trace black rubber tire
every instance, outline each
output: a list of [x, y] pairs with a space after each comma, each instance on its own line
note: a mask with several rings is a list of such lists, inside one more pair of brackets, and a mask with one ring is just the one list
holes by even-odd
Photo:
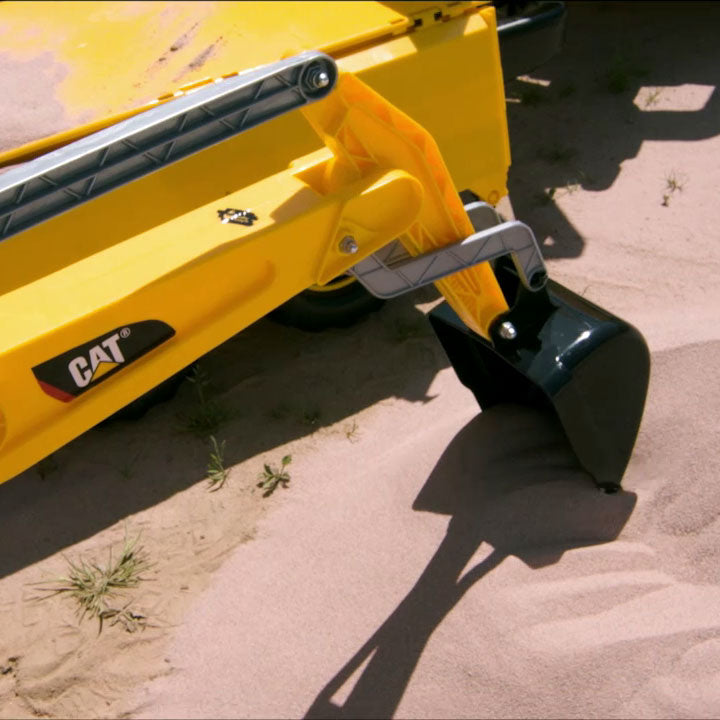
[[320, 331], [332, 328], [344, 328], [356, 323], [370, 313], [376, 311], [384, 305], [385, 301], [372, 296], [359, 282], [355, 281], [350, 284], [335, 290], [321, 292], [308, 289], [302, 292], [269, 314], [270, 318], [282, 324], [308, 331]]
[[134, 400], [100, 423], [101, 426], [118, 420], [127, 421], [135, 421], [144, 416], [151, 408], [160, 403], [168, 401], [174, 397], [183, 381], [188, 374], [190, 367], [171, 376], [154, 388]]
[[[301, 293], [272, 312], [269, 317], [282, 324], [313, 332], [334, 328], [347, 327], [357, 322], [370, 313], [378, 310], [385, 302], [367, 292], [361, 284], [356, 281], [335, 290], [322, 292], [307, 290]], [[155, 405], [172, 399], [185, 378], [191, 370], [192, 366], [172, 376], [156, 387], [136, 399], [99, 424], [104, 425], [118, 420], [129, 421], [140, 419]]]

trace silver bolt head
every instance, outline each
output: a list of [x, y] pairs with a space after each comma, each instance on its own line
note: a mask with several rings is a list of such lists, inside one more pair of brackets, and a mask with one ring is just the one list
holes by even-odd
[[315, 88], [320, 89], [328, 86], [330, 82], [330, 78], [327, 72], [323, 71], [316, 71], [311, 75], [310, 80], [311, 83]]
[[343, 237], [339, 245], [340, 251], [345, 254], [353, 254], [357, 253], [359, 248], [357, 243], [353, 236], [348, 235], [348, 236]]
[[501, 338], [508, 340], [514, 340], [517, 336], [517, 331], [515, 327], [510, 321], [505, 321], [501, 323], [498, 331]]

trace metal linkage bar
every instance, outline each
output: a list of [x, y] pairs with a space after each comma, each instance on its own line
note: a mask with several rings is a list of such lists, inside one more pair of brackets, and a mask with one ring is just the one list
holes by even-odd
[[458, 243], [421, 256], [411, 257], [397, 240], [356, 264], [349, 270], [370, 293], [378, 297], [388, 299], [405, 293], [477, 264], [510, 254], [517, 269], [521, 282], [530, 290], [538, 290], [545, 285], [547, 278], [545, 266], [532, 230], [520, 221], [501, 222], [493, 207], [483, 202], [475, 202], [464, 206], [477, 232]]
[[326, 96], [333, 88], [337, 79], [337, 67], [331, 58], [320, 52], [304, 52], [292, 58], [246, 71], [198, 88], [184, 95], [33, 160], [0, 176], [0, 241], [107, 192], [280, 115]]

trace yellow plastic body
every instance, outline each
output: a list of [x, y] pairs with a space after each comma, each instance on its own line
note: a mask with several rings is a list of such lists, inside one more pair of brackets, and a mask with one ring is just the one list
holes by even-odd
[[[354, 262], [400, 236], [413, 253], [460, 239], [473, 231], [454, 191], [467, 186], [491, 202], [503, 195], [509, 159], [498, 48], [492, 8], [483, 8], [416, 32], [369, 42], [338, 60], [343, 73], [337, 90], [324, 101], [279, 118], [136, 181], [1, 242], [0, 253], [0, 482], [12, 477], [184, 367], [305, 288], [340, 275]], [[149, 319], [162, 320], [176, 331], [172, 338], [73, 400], [64, 403], [42, 391], [31, 368], [115, 328]], [[480, 333], [505, 306], [491, 270], [483, 265], [443, 281], [442, 290], [462, 317]], [[250, 227], [218, 222], [217, 210], [226, 207], [251, 209], [259, 219]], [[359, 255], [344, 256], [337, 243], [351, 231], [360, 245]], [[438, 151], [433, 125], [446, 143]], [[451, 158], [449, 173], [442, 157]]]
[[[324, 100], [302, 110], [303, 114], [333, 153], [332, 160], [303, 174], [303, 178], [320, 193], [331, 194], [382, 170], [403, 169], [420, 182], [423, 191], [420, 209], [413, 223], [399, 237], [410, 254], [417, 255], [459, 242], [474, 232], [442, 157], [431, 135], [417, 123], [393, 106], [355, 77], [347, 73], [340, 76], [337, 90]], [[494, 274], [487, 262], [439, 280], [436, 285], [467, 326], [483, 336], [489, 337], [489, 327], [493, 320], [508, 307]], [[345, 218], [338, 228], [337, 244], [346, 236], [353, 236], [361, 247], [356, 261], [366, 255], [365, 224], [353, 224]], [[347, 260], [332, 258], [320, 271], [320, 282], [327, 282], [343, 270]]]
[[[505, 179], [510, 160], [494, 11], [486, 2], [375, 2], [330, 0], [326, 2], [145, 2], [141, 0], [89, 2], [0, 1], [1, 69], [4, 75], [27, 78], [27, 82], [0, 84], [7, 123], [0, 117], [0, 168], [27, 160], [172, 98], [198, 84], [308, 50], [324, 51], [429, 131], [438, 144], [458, 189], [470, 188], [493, 204], [506, 192]], [[279, 147], [260, 130], [238, 140], [239, 144], [259, 149], [251, 165], [270, 173], [287, 166], [288, 158], [299, 158], [323, 146], [298, 113], [281, 119], [279, 128], [266, 133], [284, 138]], [[266, 156], [265, 168], [259, 160], [261, 152]]]

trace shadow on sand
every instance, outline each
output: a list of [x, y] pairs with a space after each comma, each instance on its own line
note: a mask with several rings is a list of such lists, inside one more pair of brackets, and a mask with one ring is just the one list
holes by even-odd
[[[533, 227], [547, 257], [578, 257], [585, 241], [553, 200], [539, 206], [536, 195], [547, 187], [562, 187], [572, 180], [587, 190], [603, 191], [616, 181], [623, 161], [636, 156], [644, 140], [691, 140], [715, 136], [720, 130], [720, 100], [716, 86], [720, 52], [720, 4], [698, 3], [629, 3], [573, 3], [568, 16], [567, 42], [563, 52], [534, 74], [550, 84], [533, 86], [536, 102], [507, 104], [513, 156], [509, 185], [516, 216]], [[355, 328], [314, 335], [277, 326], [263, 319], [203, 358], [218, 396], [234, 415], [217, 435], [227, 441], [227, 464], [234, 464], [336, 423], [384, 399], [399, 397], [414, 402], [429, 402], [427, 391], [437, 373], [449, 364], [422, 314], [412, 303], [437, 297], [430, 288], [411, 298], [400, 298]], [[47, 474], [35, 467], [0, 487], [0, 578], [41, 560], [205, 479], [208, 455], [207, 444], [181, 430], [177, 416], [192, 409], [192, 389], [186, 386], [175, 400], [152, 410], [142, 421], [93, 429], [56, 453]], [[700, 110], [670, 111], [638, 107], [633, 101], [642, 86], [670, 86], [692, 82], [712, 89]], [[607, 91], [608, 72], [617, 66], [623, 71], [626, 88], [617, 94]], [[478, 518], [459, 515], [451, 525], [467, 534]], [[508, 97], [523, 91], [517, 82], [508, 88]], [[459, 530], [451, 531], [448, 542], [455, 549]], [[496, 483], [486, 471], [482, 483]], [[487, 414], [478, 423], [484, 427], [490, 423]], [[488, 532], [485, 522], [478, 523], [479, 532]], [[562, 160], [566, 149], [577, 153]], [[659, 202], [663, 178], [658, 178]]]
[[[507, 405], [490, 409], [473, 419], [459, 432], [437, 464], [413, 505], [414, 509], [451, 515], [446, 535], [417, 582], [391, 615], [323, 688], [307, 712], [306, 718], [392, 718], [430, 636], [468, 591], [509, 556], [515, 556], [534, 569], [556, 563], [568, 550], [612, 541], [618, 536], [635, 507], [636, 495], [626, 492], [611, 496], [600, 493], [576, 463], [560, 429], [552, 417], [531, 409]], [[364, 663], [368, 663], [341, 706], [331, 699]], [[492, 547], [492, 552], [474, 566], [462, 572], [483, 542]]]
[[[438, 372], [449, 364], [423, 312], [412, 303], [437, 296], [432, 288], [413, 298], [400, 298], [352, 328], [310, 334], [263, 319], [200, 359], [212, 385], [206, 392], [229, 416], [214, 432], [219, 442], [226, 441], [225, 463], [228, 467], [338, 423], [375, 404], [396, 397], [412, 402], [429, 402], [428, 390]], [[198, 412], [197, 396], [191, 383], [185, 383], [174, 400], [154, 407], [145, 417], [133, 422], [114, 422], [96, 427], [54, 453], [52, 457], [0, 486], [0, 578], [14, 573], [205, 480], [209, 453], [208, 439], [189, 432], [184, 419]]]
[[[720, 5], [714, 3], [610, 2], [573, 2], [568, 5], [566, 40], [560, 53], [524, 80], [516, 80], [506, 86], [508, 120], [513, 163], [509, 172], [508, 185], [515, 215], [533, 228], [546, 258], [578, 258], [586, 241], [554, 200], [578, 187], [596, 193], [611, 188], [622, 171], [622, 163], [637, 156], [644, 142], [702, 140], [720, 134], [720, 93], [717, 88], [720, 59]], [[688, 84], [697, 85], [703, 103], [691, 109], [674, 108], [666, 102], [674, 87]], [[662, 201], [665, 177], [647, 178], [657, 185], [658, 210]]]

